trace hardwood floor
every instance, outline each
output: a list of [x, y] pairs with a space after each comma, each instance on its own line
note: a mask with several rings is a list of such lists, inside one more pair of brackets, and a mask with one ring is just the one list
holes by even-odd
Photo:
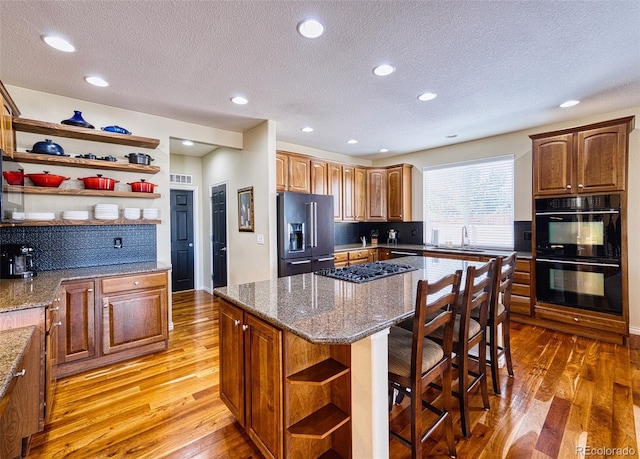
[[[175, 329], [171, 332], [168, 351], [69, 377], [59, 381], [51, 424], [34, 438], [30, 458], [199, 458], [260, 458], [260, 454], [220, 400], [218, 394], [218, 348], [217, 309], [211, 296], [203, 291], [173, 294], [173, 320]], [[633, 407], [640, 405], [640, 339], [632, 337], [630, 346], [619, 346], [519, 324], [512, 324], [512, 341], [515, 378], [508, 378], [502, 368], [502, 396], [490, 395], [491, 409], [484, 411], [478, 394], [470, 397], [472, 437], [464, 440], [459, 433], [459, 415], [454, 413], [458, 458], [583, 458], [578, 448], [589, 448], [590, 457], [639, 457]], [[448, 457], [444, 441], [427, 440], [426, 457]], [[392, 409], [392, 421], [401, 427], [408, 421], [406, 402]], [[397, 459], [410, 457], [410, 451], [395, 440], [390, 441], [390, 458]]]

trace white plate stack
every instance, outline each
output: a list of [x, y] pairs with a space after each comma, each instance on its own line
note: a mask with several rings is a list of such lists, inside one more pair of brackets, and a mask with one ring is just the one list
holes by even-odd
[[94, 210], [94, 215], [96, 219], [101, 220], [114, 220], [118, 218], [119, 213], [118, 204], [96, 204]]
[[154, 208], [147, 208], [143, 209], [143, 218], [147, 220], [154, 220], [158, 219], [158, 209]]
[[41, 221], [46, 220], [54, 220], [55, 218], [55, 213], [51, 212], [25, 212], [24, 216], [25, 220], [37, 220]]
[[138, 220], [140, 217], [140, 208], [124, 208], [124, 212], [123, 212], [125, 220]]
[[63, 211], [62, 218], [65, 220], [88, 220], [89, 218], [89, 211], [74, 211], [66, 210], [68, 211]]

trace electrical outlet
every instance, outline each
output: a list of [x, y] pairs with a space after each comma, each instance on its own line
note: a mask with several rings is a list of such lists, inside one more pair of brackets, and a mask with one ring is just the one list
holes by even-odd
[[257, 244], [259, 244], [263, 245], [265, 243], [264, 240], [264, 234], [257, 234]]
[[116, 237], [118, 238], [114, 238], [114, 248], [119, 249], [123, 248], [122, 238], [120, 237]]
[[411, 232], [411, 236], [417, 236], [417, 231], [416, 229], [412, 229]]

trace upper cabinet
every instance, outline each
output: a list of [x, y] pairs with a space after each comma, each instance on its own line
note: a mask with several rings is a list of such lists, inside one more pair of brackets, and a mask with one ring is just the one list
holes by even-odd
[[276, 191], [278, 192], [287, 191], [288, 179], [288, 155], [280, 152], [276, 152]]
[[328, 163], [328, 183], [327, 194], [334, 196], [334, 221], [341, 221], [343, 218], [342, 207], [343, 193], [343, 168], [341, 165], [334, 163]]
[[310, 161], [311, 167], [311, 193], [315, 194], [328, 195], [328, 164], [324, 161], [312, 160]]
[[628, 155], [628, 134], [633, 128], [633, 116], [596, 124], [559, 131], [530, 136], [533, 141], [533, 191], [535, 196], [587, 193], [620, 192], [626, 190], [626, 166]]
[[366, 221], [386, 221], [387, 211], [387, 170], [384, 168], [374, 169], [370, 167], [367, 171], [367, 192]]
[[20, 115], [20, 112], [4, 86], [0, 81], [0, 102], [2, 110], [0, 114], [0, 149], [8, 156], [13, 157], [15, 149], [15, 136], [12, 124], [12, 117]]
[[411, 221], [411, 170], [412, 166], [408, 164], [397, 165], [387, 168], [387, 221]]
[[310, 183], [310, 161], [308, 157], [290, 155], [288, 162], [288, 191], [303, 193], [309, 193], [311, 188]]

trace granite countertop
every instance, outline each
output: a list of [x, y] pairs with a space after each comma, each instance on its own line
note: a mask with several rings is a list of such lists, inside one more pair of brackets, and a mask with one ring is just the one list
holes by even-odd
[[418, 280], [423, 279], [434, 281], [459, 269], [465, 270], [470, 264], [481, 264], [468, 261], [417, 256], [412, 256], [389, 261], [410, 265], [419, 269], [359, 284], [335, 279], [310, 273], [215, 289], [214, 294], [261, 318], [279, 328], [288, 330], [314, 344], [350, 344], [399, 322], [413, 314]]
[[[432, 251], [444, 253], [476, 255], [497, 256], [507, 256], [512, 252], [508, 250], [488, 249], [478, 249], [470, 248], [463, 250], [454, 248], [438, 247], [430, 245], [414, 244], [377, 244], [373, 245], [369, 243], [364, 246], [360, 243], [348, 244], [338, 245], [334, 247], [335, 252], [340, 252], [351, 251], [361, 249], [374, 249], [379, 248], [403, 250], [414, 251]], [[518, 258], [531, 259], [533, 254], [530, 252], [517, 251]]]
[[155, 262], [136, 263], [79, 268], [39, 272], [36, 277], [25, 279], [0, 279], [0, 313], [16, 310], [43, 307], [51, 304], [61, 281], [84, 279], [116, 275], [124, 275], [148, 272], [168, 270], [171, 266], [161, 262]]
[[19, 370], [18, 366], [24, 354], [35, 329], [35, 325], [3, 331], [0, 331], [0, 348], [3, 352], [0, 352], [0, 401], [4, 396], [8, 387], [15, 374]]

